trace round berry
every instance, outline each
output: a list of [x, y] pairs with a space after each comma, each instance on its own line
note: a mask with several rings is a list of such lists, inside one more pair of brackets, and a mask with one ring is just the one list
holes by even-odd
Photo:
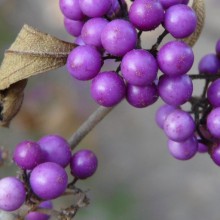
[[80, 179], [85, 179], [91, 176], [95, 173], [96, 170], [98, 165], [98, 161], [96, 155], [90, 150], [85, 149], [77, 151], [73, 156], [72, 156], [70, 164], [71, 171], [72, 175]]
[[195, 123], [193, 119], [190, 114], [186, 112], [179, 109], [173, 111], [169, 114], [164, 122], [164, 126], [163, 127], [164, 131], [168, 138], [174, 141], [181, 142], [179, 141], [184, 141], [193, 135], [193, 134], [195, 130]]
[[207, 153], [208, 151], [208, 147], [204, 144], [200, 142], [198, 142], [198, 152], [201, 153]]
[[212, 135], [217, 138], [220, 138], [220, 107], [213, 109], [209, 114], [207, 118], [207, 127], [211, 134]]
[[111, 1], [109, 0], [79, 0], [80, 7], [83, 13], [88, 16], [91, 17], [101, 17], [107, 13], [110, 9], [111, 5]]
[[140, 30], [144, 31], [148, 31], [153, 30], [160, 25], [164, 18], [164, 11], [162, 6], [160, 2], [156, 0], [157, 1], [147, 0], [137, 0], [139, 1], [134, 1], [131, 6], [129, 12], [129, 19], [134, 26]]
[[164, 123], [168, 115], [172, 112], [177, 109], [177, 107], [165, 104], [161, 106], [157, 109], [155, 116], [155, 120], [158, 126], [162, 129], [163, 129], [164, 125]]
[[82, 12], [80, 8], [79, 3], [80, 0], [59, 0], [59, 2], [60, 8], [64, 16], [70, 19], [75, 20], [80, 20], [84, 18], [84, 14]]
[[208, 54], [206, 55], [200, 60], [198, 68], [199, 68], [199, 72], [205, 74], [217, 74], [219, 69], [220, 69], [220, 62], [218, 58], [215, 54]]
[[101, 105], [107, 107], [111, 107], [119, 103], [125, 96], [126, 91], [126, 87], [124, 82], [122, 78], [115, 72], [103, 72], [99, 74], [92, 80], [91, 89], [91, 95], [96, 102]]
[[82, 28], [84, 24], [84, 22], [83, 21], [73, 20], [70, 19], [66, 17], [64, 19], [64, 25], [67, 32], [71, 35], [76, 37], [80, 36]]
[[135, 49], [127, 53], [123, 58], [121, 64], [121, 69], [124, 79], [130, 84], [140, 86], [145, 86], [151, 84], [156, 78], [158, 70], [158, 66], [156, 60], [151, 53], [148, 52], [144, 50], [139, 49]]
[[213, 147], [211, 153], [211, 157], [215, 164], [219, 166], [220, 166], [220, 145], [216, 145], [218, 146]]
[[99, 72], [101, 68], [102, 64], [101, 54], [99, 53], [95, 47], [87, 45], [83, 46], [79, 46], [74, 49], [69, 55], [67, 61], [67, 69], [70, 74], [75, 78], [79, 80], [89, 80], [95, 77]]
[[108, 23], [108, 22], [106, 19], [102, 18], [93, 18], [89, 20], [84, 24], [84, 25], [82, 29], [81, 36], [83, 40], [86, 44], [95, 46], [100, 48], [101, 47], [102, 47], [101, 39], [101, 35], [102, 31], [104, 28]]
[[41, 163], [45, 161], [45, 155], [43, 151], [42, 151], [40, 147], [36, 142], [30, 141], [23, 141], [16, 146], [15, 149], [13, 153], [13, 159], [16, 164], [21, 168], [26, 170], [31, 170], [36, 166]]
[[160, 77], [158, 85], [158, 89], [160, 97], [162, 98], [164, 102], [170, 105], [177, 106], [179, 106], [183, 104], [189, 100], [191, 98], [193, 90], [193, 86], [191, 78], [187, 75], [177, 76], [178, 77], [173, 77], [165, 76], [165, 75]]
[[176, 142], [172, 140], [168, 140], [168, 148], [171, 155], [175, 158], [179, 160], [188, 160], [190, 159], [197, 153], [198, 145], [197, 139], [193, 136], [188, 139], [182, 142]]
[[135, 29], [130, 22], [121, 19], [117, 19], [108, 23], [103, 30], [101, 36], [101, 41], [103, 46], [106, 51], [113, 55], [118, 56], [122, 56], [126, 54], [129, 51], [135, 48], [136, 47], [137, 39], [137, 34]]
[[14, 177], [6, 177], [1, 179], [0, 180], [0, 209], [4, 210], [5, 211], [12, 211], [16, 210], [22, 206], [22, 205], [25, 201], [26, 194], [25, 190], [24, 185], [21, 181]]
[[158, 53], [157, 58], [158, 64], [161, 71], [167, 75], [172, 76], [177, 76], [185, 74], [190, 70], [193, 64], [194, 60], [194, 55], [192, 49], [185, 43], [181, 41], [171, 41], [162, 46]]
[[47, 162], [41, 164], [34, 168], [32, 172], [31, 173], [30, 180], [30, 184], [33, 191], [37, 196], [43, 199], [47, 200], [54, 199], [62, 195], [65, 191], [67, 186], [68, 180], [68, 178], [64, 168], [57, 164], [52, 162]]
[[45, 155], [45, 162], [53, 162], [58, 164], [63, 167], [66, 167], [69, 163], [71, 156], [71, 149], [69, 144], [63, 137], [56, 135], [49, 135], [42, 137], [38, 142], [38, 143], [40, 146]]
[[215, 80], [214, 83], [213, 81], [209, 87], [207, 92], [207, 96], [209, 101], [213, 107], [220, 107], [220, 79]]
[[173, 37], [178, 38], [184, 38], [189, 36], [195, 31], [197, 23], [197, 19], [196, 14], [194, 10], [188, 6], [183, 4], [178, 4], [173, 6], [172, 6], [166, 10], [164, 22], [164, 25], [165, 27]]
[[156, 102], [158, 98], [158, 94], [156, 85], [154, 84], [151, 85], [143, 86], [128, 85], [127, 88], [127, 94], [126, 96], [128, 103], [137, 108], [143, 108], [148, 106], [151, 105]]
[[[49, 215], [38, 212], [30, 212], [25, 216], [25, 220], [47, 220], [51, 217]], [[51, 201], [45, 201], [41, 203], [40, 202], [39, 208], [50, 209], [52, 209], [53, 206]]]

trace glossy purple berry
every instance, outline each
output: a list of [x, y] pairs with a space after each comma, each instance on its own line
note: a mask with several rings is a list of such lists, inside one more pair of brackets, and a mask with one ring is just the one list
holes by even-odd
[[208, 151], [208, 146], [200, 142], [198, 142], [198, 152], [201, 153], [207, 153]]
[[207, 91], [207, 96], [210, 103], [213, 107], [220, 107], [220, 79], [215, 80], [214, 82], [212, 82]]
[[14, 151], [13, 154], [13, 159], [16, 164], [21, 168], [25, 170], [31, 170], [36, 166], [41, 163], [45, 161], [45, 155], [44, 153], [41, 149], [38, 143], [31, 141], [23, 141], [16, 146]]
[[211, 157], [213, 161], [216, 165], [220, 166], [220, 145], [216, 145], [218, 146], [214, 146], [212, 149], [211, 153]]
[[183, 104], [189, 100], [191, 98], [193, 90], [193, 86], [191, 78], [187, 75], [177, 76], [178, 77], [173, 77], [165, 76], [165, 75], [160, 77], [158, 85], [158, 89], [160, 97], [162, 98], [164, 102], [170, 105], [177, 106], [179, 106]]
[[195, 123], [193, 119], [190, 114], [182, 110], [178, 109], [173, 111], [169, 114], [164, 122], [164, 126], [163, 127], [164, 131], [168, 138], [174, 141], [181, 142], [179, 141], [184, 141], [187, 139], [192, 136], [195, 130]]
[[138, 29], [144, 31], [148, 31], [153, 30], [160, 25], [164, 18], [164, 10], [160, 2], [156, 0], [137, 0], [139, 1], [134, 1], [131, 6], [129, 12], [129, 19], [134, 26]]
[[1, 179], [0, 180], [0, 209], [4, 210], [5, 211], [12, 211], [16, 210], [22, 206], [25, 201], [26, 193], [24, 185], [21, 181], [14, 177], [6, 177]]
[[95, 46], [99, 48], [103, 47], [102, 46], [101, 39], [101, 34], [104, 28], [108, 23], [108, 22], [106, 19], [102, 18], [93, 18], [89, 20], [84, 24], [84, 25], [82, 29], [81, 36], [83, 40], [86, 44]]
[[101, 17], [103, 16], [110, 10], [111, 6], [111, 1], [109, 0], [79, 0], [79, 4], [81, 9], [84, 14], [90, 17]]
[[102, 72], [97, 75], [92, 81], [91, 88], [91, 95], [94, 100], [99, 104], [106, 107], [111, 107], [119, 103], [125, 96], [126, 91], [126, 87], [124, 82], [122, 78], [115, 72]]
[[136, 47], [137, 39], [137, 34], [135, 29], [131, 23], [125, 20], [121, 19], [117, 19], [108, 23], [103, 30], [101, 36], [101, 41], [104, 48], [107, 52], [113, 55], [118, 56], [122, 56], [126, 54], [128, 52]]
[[71, 35], [76, 37], [80, 36], [82, 28], [84, 24], [84, 22], [79, 20], [72, 20], [66, 17], [64, 19], [64, 25], [67, 32]]
[[167, 75], [172, 76], [177, 76], [185, 74], [190, 70], [193, 64], [194, 60], [194, 55], [192, 49], [185, 42], [179, 41], [171, 41], [162, 46], [159, 51], [157, 57], [158, 64], [161, 71]]
[[99, 53], [95, 47], [87, 45], [83, 46], [79, 46], [74, 49], [69, 55], [67, 61], [67, 69], [70, 74], [75, 78], [79, 80], [89, 80], [95, 77], [99, 72], [101, 68], [102, 64], [101, 54]]
[[188, 6], [183, 4], [178, 4], [173, 6], [172, 6], [166, 10], [164, 22], [164, 27], [165, 25], [166, 30], [168, 30], [171, 35], [176, 38], [184, 38], [189, 36], [195, 31], [197, 23], [197, 18], [196, 14], [194, 10]]
[[82, 39], [81, 35], [77, 37], [74, 41], [75, 44], [79, 46], [82, 46], [86, 45], [84, 41]]
[[139, 49], [135, 49], [130, 51], [123, 57], [121, 64], [121, 69], [124, 79], [130, 84], [140, 86], [145, 86], [153, 83], [153, 82], [156, 78], [158, 70], [158, 66], [156, 60], [151, 53], [148, 52], [144, 50]]
[[217, 74], [219, 69], [220, 69], [220, 62], [218, 58], [215, 54], [208, 54], [206, 55], [200, 60], [198, 68], [199, 68], [199, 72], [205, 74]]
[[[49, 220], [50, 216], [49, 215], [38, 212], [30, 212], [25, 216], [25, 220]], [[51, 201], [45, 201], [41, 203], [40, 202], [39, 208], [50, 209], [52, 209], [53, 206]]]
[[96, 170], [98, 165], [98, 161], [96, 156], [91, 150], [83, 149], [84, 150], [80, 150], [75, 153], [74, 154], [71, 159], [70, 166], [72, 175], [80, 179], [85, 179], [91, 176], [95, 173]]
[[35, 167], [31, 173], [30, 180], [30, 184], [33, 191], [37, 196], [45, 200], [49, 200], [54, 199], [62, 195], [65, 191], [67, 186], [68, 180], [68, 178], [64, 168], [57, 164], [53, 162], [47, 162], [41, 164], [36, 167]]
[[207, 127], [209, 131], [211, 134], [212, 135], [217, 138], [220, 138], [220, 107], [216, 107], [218, 108], [214, 108], [209, 114], [207, 118]]
[[143, 108], [148, 106], [151, 105], [157, 101], [158, 97], [157, 86], [156, 88], [155, 84], [151, 84], [153, 85], [142, 86], [128, 85], [127, 87], [127, 91], [126, 98], [130, 105], [131, 105], [137, 108]]
[[171, 155], [175, 158], [179, 160], [188, 160], [190, 159], [197, 153], [198, 145], [197, 139], [193, 136], [182, 142], [177, 142], [170, 140], [168, 140], [168, 148]]
[[164, 123], [168, 115], [173, 112], [173, 111], [177, 109], [177, 107], [165, 104], [161, 106], [157, 109], [155, 116], [155, 120], [158, 126], [162, 129], [163, 129]]
[[64, 16], [70, 19], [75, 20], [80, 20], [84, 18], [84, 14], [82, 12], [80, 8], [79, 3], [80, 0], [59, 0], [59, 2], [60, 8]]
[[71, 149], [69, 143], [62, 137], [58, 135], [49, 135], [42, 137], [38, 142], [38, 143], [40, 146], [45, 155], [45, 162], [53, 162], [58, 164], [63, 167], [66, 167], [69, 163], [71, 156]]

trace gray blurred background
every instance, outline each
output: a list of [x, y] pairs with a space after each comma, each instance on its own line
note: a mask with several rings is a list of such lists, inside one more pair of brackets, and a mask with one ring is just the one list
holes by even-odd
[[[99, 167], [97, 172], [90, 180], [80, 181], [76, 184], [83, 189], [90, 189], [89, 194], [92, 203], [86, 208], [80, 211], [75, 219], [82, 220], [137, 220], [160, 220], [204, 220], [219, 220], [220, 212], [220, 168], [213, 164], [208, 155], [197, 155], [189, 161], [184, 162], [175, 160], [169, 155], [166, 145], [166, 139], [163, 133], [156, 125], [154, 121], [155, 110], [163, 103], [160, 99], [154, 106], [143, 109], [136, 109], [130, 106], [124, 101], [119, 105], [82, 142], [79, 147], [92, 149], [97, 153], [99, 160]], [[30, 79], [25, 94], [24, 102], [20, 112], [13, 121], [9, 129], [0, 128], [0, 144], [11, 151], [17, 143], [25, 139], [38, 140], [41, 136], [52, 133], [59, 134], [68, 138], [77, 128], [98, 106], [91, 100], [89, 92], [89, 82], [79, 82], [71, 78], [64, 67], [52, 72], [41, 74]], [[0, 58], [2, 58], [4, 50], [9, 47], [24, 23], [31, 25], [43, 31], [56, 36], [64, 40], [73, 41], [72, 37], [68, 36], [63, 27], [63, 19], [58, 4], [58, 0], [0, 0]], [[220, 36], [220, 19], [219, 15], [220, 5], [220, 0], [209, 0], [207, 4], [206, 24], [200, 39], [194, 48], [196, 58], [192, 73], [197, 73], [197, 65], [200, 58], [207, 53], [214, 52], [215, 43]], [[144, 35], [143, 43], [146, 48], [150, 48], [157, 36], [163, 30], [159, 29]], [[0, 176], [15, 175], [15, 166], [7, 163], [0, 171]], [[63, 202], [56, 201], [55, 207], [63, 207], [68, 204], [71, 200]], [[195, 93], [199, 93], [202, 83], [198, 81], [195, 85]]]

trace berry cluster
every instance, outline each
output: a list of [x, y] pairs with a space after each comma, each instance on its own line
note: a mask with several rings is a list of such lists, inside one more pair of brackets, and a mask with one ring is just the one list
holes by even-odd
[[[93, 175], [97, 168], [97, 159], [95, 155], [92, 151], [84, 149], [78, 151], [71, 156], [71, 149], [67, 141], [59, 135], [48, 135], [43, 137], [38, 142], [30, 141], [23, 141], [16, 146], [13, 155], [13, 160], [17, 166], [24, 171], [22, 178], [10, 177], [5, 177], [0, 180], [0, 209], [7, 211], [13, 211], [21, 207], [25, 201], [28, 203], [34, 203], [36, 199], [42, 203], [38, 204], [40, 208], [52, 208], [51, 200], [60, 197], [66, 190], [68, 186], [68, 177], [65, 169], [69, 164], [71, 173], [74, 177], [74, 182], [78, 179], [85, 179]], [[27, 220], [44, 219], [50, 218], [44, 214], [36, 212], [30, 212], [26, 217]], [[45, 216], [41, 218], [40, 216]]]
[[[216, 53], [206, 55], [200, 60], [198, 68], [200, 74], [193, 76], [206, 80], [205, 86], [201, 97], [193, 97], [189, 100], [192, 105], [191, 111], [194, 115], [194, 118], [188, 113], [180, 109], [180, 107], [171, 101], [170, 103], [165, 101], [167, 104], [162, 106], [157, 110], [155, 119], [159, 127], [164, 130], [165, 133], [168, 138], [168, 148], [172, 156], [180, 160], [186, 160], [191, 158], [198, 152], [203, 153], [208, 152], [215, 163], [220, 166], [220, 147], [219, 143], [220, 135], [220, 81], [218, 74], [220, 70], [220, 40], [217, 41], [216, 48]], [[191, 83], [190, 81], [190, 86], [185, 91], [185, 95], [192, 92]], [[176, 89], [176, 94], [180, 95]], [[179, 99], [177, 95], [175, 101]], [[178, 90], [181, 90], [180, 85]], [[170, 90], [172, 87], [170, 84]]]
[[[162, 47], [158, 53], [157, 48], [157, 44], [148, 50], [141, 47], [141, 35], [143, 31], [149, 31], [153, 30], [162, 24], [165, 29], [164, 37], [168, 32], [174, 37], [180, 39], [190, 36], [195, 30], [197, 22], [197, 18], [194, 10], [187, 5], [188, 1], [178, 0], [167, 1], [157, 0], [134, 0], [128, 10], [125, 1], [119, 0], [104, 1], [92, 0], [60, 0], [60, 8], [64, 16], [64, 23], [67, 31], [72, 35], [77, 37], [76, 42], [79, 46], [74, 49], [69, 55], [67, 61], [67, 69], [72, 76], [79, 80], [92, 80], [91, 85], [91, 97], [99, 104], [106, 107], [111, 107], [117, 104], [124, 98], [133, 106], [139, 108], [147, 107], [157, 101], [159, 94], [166, 103], [180, 105], [186, 102], [191, 97], [192, 84], [190, 79], [186, 74], [190, 69], [193, 63], [194, 59], [193, 53], [190, 47], [182, 41], [177, 40], [169, 42]], [[106, 59], [112, 59], [120, 63], [116, 70], [101, 72], [102, 67]], [[179, 92], [178, 99], [171, 97], [170, 93], [174, 91], [168, 91], [171, 84], [182, 88]], [[158, 72], [159, 68], [165, 75], [157, 80]]]

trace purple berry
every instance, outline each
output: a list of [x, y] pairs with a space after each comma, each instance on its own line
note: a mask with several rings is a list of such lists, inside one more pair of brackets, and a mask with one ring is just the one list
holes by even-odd
[[134, 26], [139, 29], [143, 31], [148, 31], [153, 30], [160, 25], [164, 18], [164, 11], [162, 6], [160, 2], [156, 0], [137, 0], [139, 1], [134, 1], [131, 6], [129, 12], [129, 19]]
[[156, 61], [152, 54], [144, 50], [138, 49], [128, 52], [123, 58], [121, 64], [121, 69], [124, 79], [130, 84], [140, 86], [145, 86], [151, 84], [156, 78], [158, 70], [158, 66]]
[[84, 22], [83, 21], [73, 20], [70, 19], [66, 17], [64, 19], [64, 25], [67, 32], [71, 35], [76, 37], [80, 36], [82, 28], [84, 24]]
[[216, 48], [214, 49], [216, 49], [216, 53], [219, 58], [220, 56], [220, 39], [219, 39], [216, 44]]
[[80, 150], [75, 153], [74, 154], [71, 159], [70, 166], [72, 175], [80, 179], [85, 179], [91, 176], [95, 173], [96, 170], [98, 165], [98, 161], [96, 155], [90, 150], [82, 149], [84, 150]]
[[[38, 212], [30, 212], [26, 215], [25, 220], [47, 220], [51, 217], [49, 215]], [[40, 202], [39, 208], [50, 209], [52, 209], [53, 206], [51, 201], [45, 201], [41, 203]]]
[[167, 76], [163, 75], [165, 76], [161, 76], [159, 80], [158, 87], [160, 97], [162, 98], [164, 102], [170, 105], [177, 106], [179, 106], [183, 104], [189, 100], [191, 98], [193, 90], [193, 86], [191, 78], [187, 75], [184, 75], [176, 77], [171, 77]]
[[194, 10], [188, 6], [183, 4], [180, 4], [172, 6], [166, 10], [164, 22], [165, 27], [170, 33], [173, 37], [178, 38], [184, 38], [189, 36], [195, 31], [197, 23], [197, 19], [196, 14]]
[[16, 146], [14, 151], [13, 154], [13, 159], [16, 164], [21, 168], [26, 170], [31, 170], [36, 166], [41, 163], [45, 161], [45, 155], [38, 144], [38, 143], [31, 141], [23, 141]]
[[213, 107], [220, 107], [220, 79], [218, 79], [213, 82], [211, 84], [208, 89], [207, 94], [208, 99], [210, 103]]
[[193, 134], [195, 130], [195, 123], [193, 119], [190, 114], [186, 112], [179, 109], [173, 111], [169, 114], [164, 122], [164, 126], [163, 127], [164, 131], [168, 138], [174, 141], [181, 142], [179, 141], [184, 141], [193, 135]]
[[110, 9], [111, 5], [111, 1], [109, 0], [79, 0], [80, 7], [84, 14], [90, 17], [101, 17], [105, 15]]
[[22, 206], [22, 205], [25, 201], [26, 194], [25, 190], [24, 185], [21, 181], [14, 177], [5, 177], [0, 180], [0, 209], [1, 209], [5, 211], [12, 211], [16, 210]]
[[208, 54], [206, 55], [200, 60], [198, 68], [199, 68], [199, 72], [205, 74], [217, 74], [219, 69], [220, 69], [220, 62], [218, 58], [215, 54]]
[[201, 153], [207, 153], [208, 151], [208, 147], [204, 144], [200, 142], [198, 142], [198, 152]]
[[209, 114], [207, 118], [207, 127], [209, 131], [211, 134], [212, 135], [217, 138], [220, 138], [220, 107], [213, 109]]
[[183, 0], [159, 0], [159, 1], [163, 7], [165, 9], [166, 9], [172, 6], [177, 4], [181, 4]]
[[[107, 14], [107, 17], [111, 19], [113, 19], [117, 17], [120, 17], [122, 15], [122, 11], [118, 0], [111, 0], [111, 7]], [[127, 4], [125, 0], [121, 0], [121, 2], [123, 6], [123, 8], [127, 8]]]
[[179, 41], [171, 41], [162, 46], [158, 53], [158, 54], [157, 58], [159, 67], [162, 72], [170, 76], [177, 76], [185, 74], [190, 70], [193, 64], [194, 60], [194, 55], [192, 49], [186, 43]]
[[125, 97], [126, 87], [124, 82], [122, 78], [115, 72], [102, 72], [97, 75], [92, 81], [91, 88], [91, 95], [96, 102], [101, 105], [107, 107], [111, 107], [117, 104]]
[[68, 180], [68, 178], [64, 168], [57, 164], [52, 162], [47, 162], [41, 164], [34, 168], [32, 172], [31, 173], [30, 180], [30, 184], [33, 191], [37, 196], [43, 199], [47, 200], [54, 199], [62, 195], [65, 191], [67, 186]]
[[151, 105], [156, 102], [158, 98], [158, 94], [156, 85], [154, 84], [151, 85], [143, 86], [128, 85], [127, 88], [127, 94], [126, 96], [128, 103], [137, 108], [143, 108], [148, 106]]
[[58, 164], [63, 167], [66, 167], [69, 163], [71, 156], [71, 149], [69, 144], [63, 137], [56, 135], [49, 135], [42, 137], [38, 142], [38, 143], [40, 146], [40, 147], [45, 154], [45, 162], [53, 162]]
[[187, 5], [189, 2], [189, 0], [182, 0], [182, 4], [183, 4]]
[[99, 72], [101, 68], [102, 64], [101, 55], [97, 50], [95, 47], [87, 45], [83, 46], [79, 46], [74, 49], [69, 55], [67, 61], [67, 69], [70, 74], [74, 77], [79, 80], [89, 80], [95, 77]]
[[101, 41], [103, 46], [106, 51], [113, 55], [118, 56], [122, 56], [126, 54], [129, 51], [135, 48], [136, 47], [137, 39], [137, 34], [135, 29], [130, 22], [121, 19], [117, 19], [108, 23], [103, 30], [101, 36]]
[[108, 23], [108, 22], [106, 19], [102, 18], [93, 18], [89, 20], [84, 24], [84, 25], [82, 29], [81, 36], [83, 40], [86, 44], [95, 46], [100, 48], [101, 47], [102, 47], [101, 39], [101, 35], [102, 31], [104, 28]]
[[155, 116], [155, 120], [158, 126], [162, 129], [163, 129], [165, 120], [166, 120], [167, 116], [175, 110], [177, 109], [177, 107], [165, 104], [165, 105], [160, 106], [157, 110]]
[[188, 139], [182, 142], [177, 142], [170, 140], [168, 140], [168, 148], [171, 155], [175, 158], [179, 160], [187, 160], [192, 158], [197, 152], [198, 144], [197, 139], [193, 136]]
[[82, 12], [80, 8], [79, 3], [80, 0], [59, 0], [59, 2], [60, 8], [64, 16], [70, 19], [75, 20], [80, 20], [84, 18], [84, 14]]
[[211, 153], [211, 157], [215, 164], [219, 166], [220, 166], [220, 145], [216, 145], [218, 146], [214, 146], [212, 149]]

